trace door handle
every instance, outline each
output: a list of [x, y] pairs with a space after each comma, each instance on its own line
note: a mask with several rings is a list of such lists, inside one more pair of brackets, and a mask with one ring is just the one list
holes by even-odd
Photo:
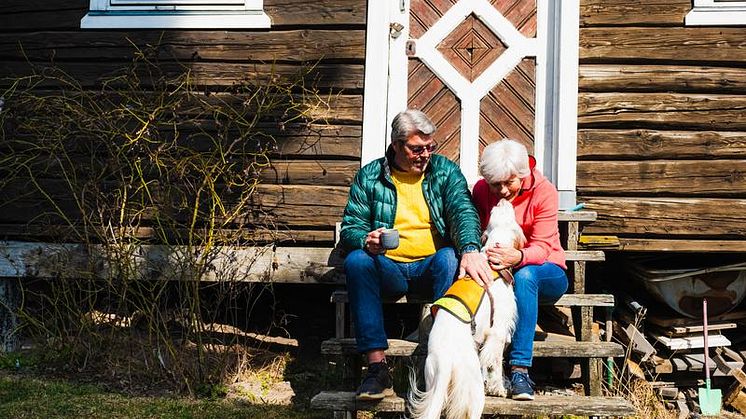
[[392, 38], [396, 38], [400, 35], [402, 30], [404, 29], [404, 25], [398, 22], [392, 22], [390, 25], [390, 35]]

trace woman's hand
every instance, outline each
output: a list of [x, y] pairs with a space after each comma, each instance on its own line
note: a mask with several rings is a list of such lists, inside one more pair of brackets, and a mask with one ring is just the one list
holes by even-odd
[[495, 270], [499, 270], [516, 266], [522, 261], [523, 254], [520, 250], [513, 248], [502, 248], [497, 245], [494, 247], [486, 249], [486, 254], [491, 268]]
[[365, 240], [364, 249], [373, 254], [380, 254], [385, 253], [385, 249], [381, 246], [380, 237], [382, 232], [385, 228], [380, 228], [375, 230], [368, 233]]

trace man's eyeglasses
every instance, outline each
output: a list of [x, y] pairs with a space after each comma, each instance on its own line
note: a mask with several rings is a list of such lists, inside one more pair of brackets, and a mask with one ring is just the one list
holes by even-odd
[[427, 150], [430, 154], [434, 153], [437, 149], [438, 145], [436, 142], [426, 145], [418, 145], [420, 146], [411, 145], [406, 142], [402, 142], [406, 148], [408, 148], [413, 154], [418, 155], [423, 154]]

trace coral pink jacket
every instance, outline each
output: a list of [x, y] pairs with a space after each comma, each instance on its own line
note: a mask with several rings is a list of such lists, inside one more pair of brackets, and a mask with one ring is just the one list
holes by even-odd
[[[535, 168], [536, 162], [534, 158], [530, 156], [531, 175], [523, 179], [521, 189], [518, 196], [512, 201], [517, 220], [528, 240], [523, 250], [524, 257], [519, 267], [527, 265], [539, 265], [548, 261], [566, 269], [565, 255], [560, 243], [560, 239], [558, 227], [558, 217], [559, 199], [557, 189]], [[475, 184], [472, 194], [472, 198], [480, 218], [482, 230], [486, 228], [491, 210], [498, 203], [498, 195], [490, 192], [488, 183], [482, 178]]]

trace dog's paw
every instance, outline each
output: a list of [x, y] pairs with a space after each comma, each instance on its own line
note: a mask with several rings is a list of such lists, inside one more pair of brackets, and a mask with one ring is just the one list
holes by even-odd
[[502, 380], [498, 380], [494, 381], [485, 383], [485, 391], [487, 395], [501, 397], [507, 397], [508, 393], [506, 387], [503, 385]]
[[504, 381], [503, 377], [498, 373], [494, 371], [490, 371], [485, 382], [485, 393], [490, 396], [507, 397], [507, 390]]

